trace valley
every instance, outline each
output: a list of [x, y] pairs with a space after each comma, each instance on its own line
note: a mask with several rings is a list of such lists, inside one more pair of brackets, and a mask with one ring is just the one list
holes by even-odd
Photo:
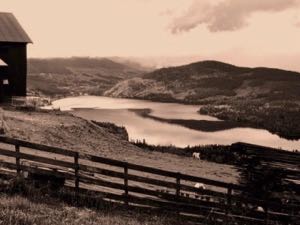
[[[240, 127], [262, 128], [289, 140], [300, 140], [300, 73], [270, 68], [256, 68], [240, 67], [216, 61], [203, 61], [177, 67], [164, 68], [152, 71], [137, 64], [127, 62], [123, 63], [104, 58], [79, 58], [75, 57], [64, 59], [29, 59], [29, 79], [28, 86], [30, 95], [49, 96], [56, 99], [72, 96], [84, 95], [105, 96], [119, 98], [126, 98], [197, 105], [202, 105], [199, 113], [216, 117], [227, 122], [216, 122], [213, 131], [227, 128]], [[164, 121], [184, 125], [189, 128], [207, 127], [204, 122], [186, 121], [174, 121]], [[157, 120], [162, 118], [151, 118]]]
[[107, 90], [111, 88], [120, 81], [143, 74], [147, 69], [131, 63], [123, 64], [113, 61], [107, 58], [71, 57], [73, 58], [61, 58], [39, 59], [29, 59], [28, 64], [28, 76], [29, 74], [28, 83], [28, 91], [30, 95], [47, 96], [54, 98], [60, 98], [66, 96], [74, 96], [86, 94], [101, 95]]

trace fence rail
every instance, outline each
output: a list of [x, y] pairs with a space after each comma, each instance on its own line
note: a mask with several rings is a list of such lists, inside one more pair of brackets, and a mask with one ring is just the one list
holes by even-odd
[[[0, 151], [0, 159], [4, 157], [0, 163], [0, 167], [16, 171], [17, 175], [21, 176], [25, 172], [32, 174], [37, 174], [58, 177], [65, 179], [65, 187], [73, 190], [78, 195], [83, 195], [89, 193], [92, 197], [111, 200], [121, 202], [127, 205], [139, 205], [145, 207], [159, 208], [184, 215], [189, 215], [201, 219], [209, 217], [224, 224], [224, 222], [233, 221], [243, 224], [271, 224], [275, 223], [288, 224], [296, 224], [300, 219], [299, 213], [300, 206], [295, 204], [285, 204], [244, 197], [240, 193], [246, 189], [239, 185], [189, 175], [135, 164], [126, 162], [54, 147], [47, 146], [1, 136], [0, 139], [1, 146]], [[202, 183], [208, 187], [205, 189], [194, 188], [196, 182]], [[262, 206], [263, 211], [257, 209]]]

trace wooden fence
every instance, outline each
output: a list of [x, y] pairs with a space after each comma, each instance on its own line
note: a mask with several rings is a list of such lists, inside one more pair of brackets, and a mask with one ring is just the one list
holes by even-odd
[[[214, 224], [235, 224], [297, 224], [300, 220], [299, 212], [300, 206], [293, 204], [286, 204], [243, 197], [242, 193], [245, 189], [238, 185], [170, 171], [135, 164], [59, 148], [42, 145], [6, 137], [0, 137], [0, 167], [14, 171], [17, 175], [26, 177], [31, 174], [45, 175], [65, 179], [64, 185], [66, 190], [73, 190], [76, 195], [88, 195], [95, 198], [107, 201], [113, 201], [133, 206], [149, 207], [155, 209], [161, 209], [194, 219], [204, 224], [208, 221], [214, 220]], [[194, 188], [195, 183], [201, 183], [205, 185], [205, 189]]]

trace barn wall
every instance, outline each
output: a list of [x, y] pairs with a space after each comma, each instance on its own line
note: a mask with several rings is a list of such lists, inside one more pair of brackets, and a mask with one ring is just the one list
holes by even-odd
[[7, 75], [8, 73], [8, 78], [10, 85], [10, 93], [4, 93], [9, 96], [11, 95], [16, 96], [26, 96], [26, 92], [27, 66], [27, 55], [26, 44], [20, 43], [22, 44], [8, 43], [0, 43], [0, 57], [8, 64]]

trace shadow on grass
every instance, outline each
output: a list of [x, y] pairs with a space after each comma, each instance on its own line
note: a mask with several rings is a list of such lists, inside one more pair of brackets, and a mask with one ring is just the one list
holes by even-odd
[[[3, 184], [0, 184], [0, 199], [4, 197], [10, 204], [10, 206], [3, 206], [0, 202], [0, 206], [5, 211], [8, 207], [16, 221], [20, 221], [20, 218], [18, 218], [19, 212], [12, 213], [13, 210], [18, 211], [19, 209], [23, 213], [34, 214], [34, 217], [39, 217], [39, 213], [44, 214], [48, 210], [55, 210], [60, 216], [65, 213], [64, 210], [69, 207], [74, 207], [73, 209], [80, 212], [81, 211], [92, 210], [93, 216], [97, 215], [107, 218], [114, 218], [108, 220], [115, 220], [112, 224], [108, 223], [108, 225], [121, 224], [137, 225], [141, 224], [158, 225], [167, 225], [200, 224], [199, 221], [190, 219], [187, 220], [185, 216], [180, 216], [173, 212], [164, 211], [160, 209], [149, 208], [130, 205], [129, 206], [125, 205], [121, 202], [111, 202], [100, 197], [78, 194], [70, 188], [61, 188], [53, 191], [49, 186], [41, 186], [38, 188], [30, 181], [20, 177], [18, 178], [13, 178]], [[27, 222], [22, 224], [27, 225], [36, 224], [36, 223]], [[34, 221], [31, 219], [26, 217], [26, 221]], [[50, 220], [57, 221], [54, 217]], [[94, 224], [96, 223], [81, 223], [84, 224]], [[0, 221], [6, 217], [0, 217]], [[43, 221], [39, 222], [43, 225]], [[50, 212], [49, 217], [51, 217]]]

